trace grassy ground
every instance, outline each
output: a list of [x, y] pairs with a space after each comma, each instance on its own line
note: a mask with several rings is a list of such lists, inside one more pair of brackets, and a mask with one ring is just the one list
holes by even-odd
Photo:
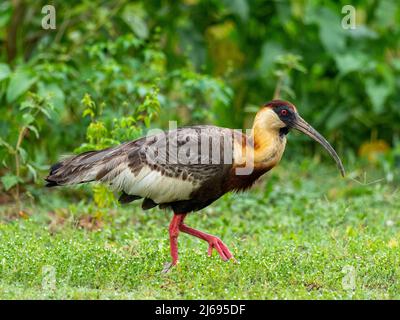
[[400, 298], [400, 245], [400, 207], [399, 194], [395, 187], [381, 182], [361, 184], [351, 179], [357, 173], [351, 173], [347, 179], [341, 179], [333, 166], [320, 168], [306, 164], [295, 166], [285, 162], [252, 191], [239, 195], [228, 195], [200, 213], [189, 216], [187, 220], [189, 225], [220, 236], [233, 252], [240, 264], [222, 262], [215, 252], [211, 259], [206, 256], [207, 244], [186, 234], [179, 237], [180, 265], [168, 274], [160, 274], [163, 264], [169, 260], [169, 247], [167, 229], [171, 213], [158, 210], [142, 212], [138, 205], [111, 209], [106, 214], [96, 213], [96, 209], [88, 203], [74, 201], [64, 195], [65, 190], [43, 192], [34, 206], [26, 204], [27, 215], [16, 215], [10, 206], [2, 205], [0, 214], [0, 299], [30, 298], [105, 299], [175, 299], [275, 299], [279, 298], [300, 299], [354, 299]]

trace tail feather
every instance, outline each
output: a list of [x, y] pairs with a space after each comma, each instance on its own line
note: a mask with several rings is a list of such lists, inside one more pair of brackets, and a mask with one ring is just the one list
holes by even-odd
[[65, 185], [70, 185], [84, 183], [99, 180], [103, 177], [119, 164], [123, 161], [125, 155], [121, 149], [121, 148], [116, 147], [97, 151], [90, 151], [74, 156], [65, 159], [53, 165], [50, 169], [50, 174], [44, 179], [47, 182], [46, 187], [51, 187]]
[[45, 181], [47, 182], [45, 186], [48, 187], [53, 187], [58, 186], [60, 185], [56, 182], [52, 181], [49, 181], [46, 177]]

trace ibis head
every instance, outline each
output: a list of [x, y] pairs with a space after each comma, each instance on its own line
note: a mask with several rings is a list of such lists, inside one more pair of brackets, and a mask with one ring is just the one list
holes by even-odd
[[272, 117], [274, 120], [269, 123], [274, 124], [272, 125], [279, 127], [280, 133], [287, 134], [291, 129], [295, 129], [303, 133], [319, 143], [325, 148], [330, 155], [335, 161], [343, 177], [345, 175], [345, 171], [341, 160], [338, 155], [334, 149], [326, 139], [300, 116], [295, 106], [289, 102], [280, 100], [274, 100], [270, 102], [265, 104], [266, 109], [272, 110], [274, 114]]

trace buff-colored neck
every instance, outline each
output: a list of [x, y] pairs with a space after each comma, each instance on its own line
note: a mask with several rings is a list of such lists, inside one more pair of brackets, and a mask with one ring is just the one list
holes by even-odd
[[285, 148], [286, 142], [286, 137], [280, 135], [280, 129], [285, 126], [285, 125], [273, 111], [267, 107], [257, 112], [250, 135], [243, 140], [237, 140], [235, 146], [235, 165], [240, 166], [252, 166], [258, 168], [270, 168], [279, 163]]
[[256, 115], [251, 133], [254, 147], [254, 161], [255, 165], [266, 166], [275, 166], [280, 160], [286, 145], [286, 137], [280, 135], [280, 130], [284, 125], [276, 114], [270, 108], [266, 108], [259, 111]]

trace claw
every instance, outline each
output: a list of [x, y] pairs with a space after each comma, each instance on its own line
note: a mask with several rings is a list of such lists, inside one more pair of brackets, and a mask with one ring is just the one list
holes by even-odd
[[166, 262], [168, 263], [165, 263], [162, 271], [160, 272], [163, 273], [164, 273], [164, 274], [169, 272], [173, 266], [174, 265], [170, 262]]

